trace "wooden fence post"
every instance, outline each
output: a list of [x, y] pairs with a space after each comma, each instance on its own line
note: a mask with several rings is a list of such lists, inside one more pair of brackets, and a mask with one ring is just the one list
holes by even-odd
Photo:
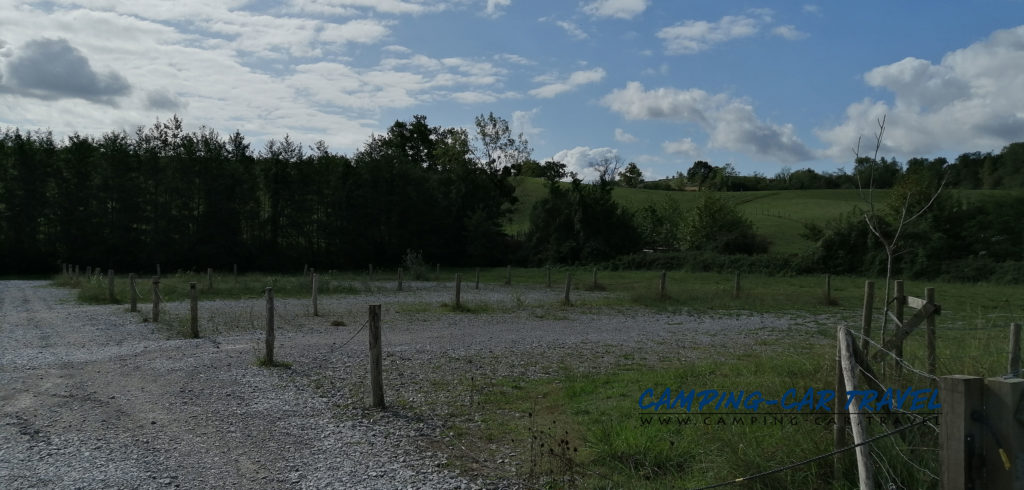
[[455, 291], [454, 300], [455, 308], [457, 309], [461, 308], [461, 273], [456, 273], [455, 280]]
[[303, 273], [303, 277], [307, 277], [308, 275], [308, 271], [309, 267], [308, 264], [304, 264]]
[[507, 265], [505, 285], [511, 285], [511, 265]]
[[309, 268], [309, 272], [310, 286], [312, 286], [313, 281], [313, 277], [315, 274], [315, 268], [311, 268], [313, 267]]
[[152, 280], [152, 294], [153, 298], [152, 303], [152, 314], [153, 322], [159, 322], [160, 305], [160, 301], [159, 286], [160, 280], [159, 276], [155, 276]]
[[568, 272], [566, 278], [565, 288], [564, 292], [563, 305], [567, 306], [571, 306], [571, 302], [570, 295], [572, 279], [572, 272]]
[[318, 309], [318, 275], [314, 272], [312, 275], [312, 289], [311, 293], [312, 305], [312, 313], [314, 317], [319, 316]]
[[233, 275], [234, 281], [237, 285], [238, 268], [237, 263], [236, 263], [234, 264], [233, 265]]
[[212, 291], [213, 287], [213, 279], [212, 275], [213, 269], [211, 268], [207, 268], [207, 289]]
[[1021, 324], [1017, 323], [1011, 323], [1010, 333], [1009, 352], [1008, 372], [1010, 376], [1020, 378], [1021, 363], [1020, 346]]
[[475, 289], [479, 290], [480, 278], [480, 269], [478, 266], [475, 270]]
[[972, 412], [980, 412], [983, 408], [984, 380], [979, 377], [955, 375], [939, 378], [939, 391], [941, 395], [942, 411], [939, 418], [941, 489], [951, 489], [984, 488], [981, 469], [983, 440], [988, 438], [985, 428], [971, 417]]
[[381, 334], [381, 305], [369, 305], [369, 316], [368, 320], [369, 332], [370, 368], [372, 403], [373, 408], [381, 410], [385, 410], [385, 404], [382, 381], [382, 357]]
[[872, 334], [871, 330], [873, 313], [874, 291], [874, 282], [869, 280], [865, 281], [864, 294], [864, 301], [862, 311], [861, 349], [866, 359], [869, 354], [869, 349], [870, 345], [869, 340]]
[[832, 306], [831, 287], [831, 275], [828, 273], [826, 273], [825, 278], [825, 292], [824, 297], [826, 306]]
[[1020, 430], [1020, 422], [1016, 415], [1019, 403], [1024, 392], [1024, 379], [1017, 378], [1003, 379], [998, 377], [985, 379], [983, 426], [992, 432], [993, 437], [986, 437], [981, 448], [985, 458], [985, 484], [979, 488], [1016, 490], [1024, 488], [1024, 472], [1019, 467], [1024, 461], [1024, 431]]
[[597, 277], [598, 273], [598, 269], [596, 266], [593, 270], [592, 289], [597, 290], [598, 284]]
[[[851, 335], [847, 332], [845, 327], [840, 325], [838, 335], [841, 354], [841, 361], [844, 380], [847, 392], [856, 390], [856, 365], [853, 359], [853, 340]], [[861, 490], [870, 490], [874, 488], [873, 466], [871, 462], [870, 449], [866, 444], [855, 448], [857, 459], [859, 486]], [[850, 405], [850, 424], [855, 444], [860, 444], [868, 439], [861, 413], [861, 400], [854, 399]]]
[[190, 315], [189, 330], [191, 338], [199, 338], [198, 323], [198, 303], [197, 282], [189, 282]]
[[[897, 324], [895, 330], [897, 331], [902, 328], [904, 321], [904, 307], [906, 303], [904, 287], [904, 282], [901, 280], [895, 280], [894, 313]], [[902, 360], [903, 356], [903, 342], [901, 341], [895, 344], [894, 351], [893, 351], [897, 358]], [[882, 344], [885, 344], [887, 332], [882, 331]], [[899, 371], [900, 365], [897, 361], [896, 366], [897, 373]]]
[[129, 277], [129, 285], [130, 307], [130, 312], [137, 312], [137, 307], [138, 299], [135, 274], [130, 272]]
[[161, 267], [159, 263], [157, 263], [156, 266], [156, 276], [160, 277], [162, 275], [161, 272]]
[[440, 264], [438, 263], [436, 263], [435, 274], [435, 278], [440, 279]]
[[[845, 448], [848, 444], [847, 428], [850, 423], [845, 413], [847, 399], [845, 382], [842, 363], [842, 332], [840, 328], [837, 332], [837, 339], [835, 361], [835, 391], [836, 395], [833, 413], [834, 423], [834, 450]], [[834, 469], [834, 482], [842, 482], [846, 463], [849, 459], [848, 453], [840, 453], [835, 455], [833, 461]]]
[[[927, 373], [935, 377], [937, 368], [936, 347], [936, 312], [933, 312], [926, 317], [926, 338], [927, 360]], [[925, 300], [927, 304], [935, 305], [935, 287], [927, 287], [925, 293]]]
[[114, 270], [109, 268], [107, 276], [108, 296], [108, 303], [114, 303], [115, 299], [114, 288], [115, 284], [114, 283]]
[[663, 269], [662, 274], [662, 278], [659, 279], [657, 285], [657, 297], [664, 300], [669, 297], [668, 281], [669, 279], [669, 271]]
[[397, 291], [402, 291], [403, 289], [403, 268], [399, 267], [397, 273]]
[[546, 270], [546, 286], [547, 288], [551, 288], [552, 284], [551, 279], [551, 267], [547, 265]]
[[266, 366], [273, 366], [274, 362], [275, 332], [275, 311], [273, 290], [272, 286], [265, 289], [266, 301], [266, 311], [267, 315], [266, 320], [265, 351], [264, 362]]
[[369, 282], [371, 282], [372, 283], [374, 279], [374, 270], [372, 262], [370, 265], [369, 263]]
[[736, 271], [734, 279], [733, 298], [739, 298], [740, 294], [740, 272]]

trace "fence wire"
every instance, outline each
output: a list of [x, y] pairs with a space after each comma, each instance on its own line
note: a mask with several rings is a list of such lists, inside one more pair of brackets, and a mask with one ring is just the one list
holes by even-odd
[[[889, 408], [892, 413], [909, 417], [920, 418], [914, 425], [928, 425], [931, 429], [928, 435], [904, 436], [887, 441], [885, 448], [892, 448], [888, 452], [878, 445], [871, 447], [871, 454], [879, 470], [876, 475], [888, 488], [913, 488], [914, 483], [909, 487], [902, 482], [899, 474], [891, 459], [898, 458], [901, 464], [914, 469], [929, 480], [939, 480], [938, 475], [924, 466], [924, 461], [934, 462], [933, 468], [938, 466], [938, 445], [939, 428], [930, 421], [936, 416], [926, 416], [904, 410], [898, 406]], [[925, 379], [927, 384], [933, 385], [938, 381], [937, 377], [915, 367], [889, 350], [883, 348], [878, 342], [851, 329], [844, 329], [855, 338], [865, 341], [891, 359], [908, 373]], [[883, 387], [888, 386], [884, 375], [874, 375], [863, 366], [857, 365], [858, 372]], [[927, 455], [906, 454], [912, 450], [916, 452], [929, 451]], [[864, 362], [868, 362], [869, 357], [865, 351]], [[902, 379], [903, 373], [896, 379]]]

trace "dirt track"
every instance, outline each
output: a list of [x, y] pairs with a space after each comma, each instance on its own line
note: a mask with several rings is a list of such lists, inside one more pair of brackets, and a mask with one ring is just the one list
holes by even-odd
[[[168, 338], [168, 327], [142, 321], [123, 306], [87, 306], [73, 303], [71, 291], [52, 288], [42, 282], [0, 281], [0, 488], [219, 488], [455, 488], [482, 485], [515, 486], [515, 482], [468, 480], [445, 469], [444, 456], [425, 450], [444, 430], [444, 420], [421, 418], [413, 408], [434, 397], [437, 384], [455, 375], [499, 376], [542, 376], [568, 360], [590, 367], [609, 363], [624, 351], [655, 357], [686, 356], [694, 345], [746, 345], [792, 328], [792, 319], [765, 317], [704, 318], [685, 315], [638, 314], [636, 309], [595, 313], [506, 308], [487, 314], [446, 314], [407, 306], [444, 301], [447, 288], [426, 286], [400, 297], [382, 293], [324, 298], [322, 318], [308, 317], [305, 301], [281, 301], [284, 318], [278, 338], [278, 358], [293, 362], [293, 369], [262, 369], [253, 366], [254, 352], [261, 339], [258, 328], [242, 328], [259, 303], [222, 301], [201, 303], [205, 323], [238, 324], [239, 330], [207, 333], [199, 341]], [[356, 331], [371, 301], [385, 304], [385, 390], [396, 408], [383, 415], [366, 415], [364, 394], [366, 333]], [[468, 293], [467, 301], [507, 302], [507, 289]], [[514, 297], [530, 304], [549, 292], [523, 291]], [[347, 327], [331, 327], [331, 319], [345, 319]], [[184, 311], [184, 304], [171, 304], [169, 312]]]

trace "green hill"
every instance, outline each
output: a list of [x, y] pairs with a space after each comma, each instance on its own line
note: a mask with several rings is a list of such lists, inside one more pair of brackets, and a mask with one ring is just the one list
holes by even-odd
[[[800, 237], [804, 223], [824, 224], [828, 220], [863, 203], [858, 190], [788, 190], [782, 191], [731, 192], [719, 194], [732, 202], [753, 221], [758, 230], [772, 241], [772, 251], [778, 253], [796, 253], [804, 250], [812, 244]], [[694, 207], [700, 198], [700, 192], [688, 192], [622, 188], [616, 188], [613, 195], [617, 201], [632, 210], [667, 199], [675, 199], [686, 209]], [[510, 217], [506, 229], [511, 233], [522, 233], [528, 229], [530, 211], [534, 203], [546, 195], [543, 180], [534, 178], [517, 178], [516, 183], [519, 202]], [[875, 191], [876, 202], [884, 201], [888, 191]]]

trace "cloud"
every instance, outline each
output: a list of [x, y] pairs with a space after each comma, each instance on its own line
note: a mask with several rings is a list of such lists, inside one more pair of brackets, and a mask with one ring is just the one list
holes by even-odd
[[494, 102], [500, 98], [516, 96], [512, 92], [496, 93], [489, 90], [499, 85], [506, 70], [487, 62], [462, 58], [433, 58], [418, 54], [404, 58], [384, 58], [376, 68], [358, 69], [341, 63], [323, 62], [295, 66], [295, 73], [285, 78], [285, 85], [315, 103], [342, 108], [375, 111], [385, 108], [400, 108], [447, 98], [466, 104]]
[[[693, 54], [710, 49], [714, 45], [737, 39], [747, 38], [757, 35], [764, 28], [772, 24], [774, 12], [768, 8], [751, 8], [742, 15], [727, 15], [715, 21], [701, 20], [685, 20], [681, 23], [658, 31], [656, 36], [665, 43], [665, 53], [670, 54]], [[807, 34], [801, 32], [794, 25], [778, 26], [770, 31], [774, 35], [791, 41], [806, 38]]]
[[580, 27], [573, 23], [565, 21], [555, 21], [555, 24], [562, 28], [564, 30], [572, 37], [577, 40], [581, 40], [585, 39], [589, 37], [587, 33], [583, 31]]
[[917, 58], [909, 57], [891, 64], [877, 67], [864, 74], [866, 84], [891, 92], [891, 102], [867, 98], [849, 105], [845, 113], [845, 121], [836, 126], [815, 131], [829, 147], [825, 153], [837, 160], [848, 159], [859, 136], [870, 137], [877, 129], [876, 120], [886, 114], [887, 122], [883, 151], [910, 156], [967, 148], [996, 149], [1019, 139], [1024, 131], [1024, 73], [1019, 68], [1024, 65], [1024, 26], [995, 31], [988, 38], [961, 49], [947, 53], [938, 64]]
[[529, 111], [514, 111], [512, 115], [511, 127], [514, 133], [521, 133], [528, 138], [531, 137], [536, 136], [543, 132], [543, 129], [536, 127], [533, 122], [533, 118], [539, 113], [540, 108], [535, 108]]
[[614, 131], [614, 139], [619, 142], [626, 143], [632, 143], [637, 141], [636, 137], [626, 132], [620, 128], [616, 128]]
[[16, 93], [25, 96], [48, 100], [67, 98], [78, 98], [100, 103], [112, 104], [116, 97], [127, 95], [131, 90], [131, 85], [124, 76], [113, 70], [101, 73], [94, 70], [88, 58], [65, 39], [51, 39], [44, 38], [27, 41], [6, 64], [7, 80], [0, 90]]
[[714, 22], [710, 22], [702, 20], [688, 20], [672, 26], [663, 28], [657, 32], [656, 36], [663, 40], [667, 54], [694, 54], [708, 49], [714, 45], [731, 40], [753, 36], [759, 32], [762, 26], [771, 23], [773, 12], [769, 9], [752, 9], [747, 11], [748, 15], [730, 16], [725, 16]]
[[290, 0], [291, 10], [316, 14], [325, 14], [346, 16], [359, 14], [362, 10], [371, 9], [380, 13], [391, 14], [421, 14], [426, 12], [444, 10], [445, 4], [440, 4], [431, 6], [425, 5], [420, 2], [396, 0]]
[[588, 14], [595, 17], [607, 17], [623, 19], [631, 19], [645, 11], [649, 3], [649, 0], [595, 0], [583, 6], [583, 11]]
[[806, 4], [802, 6], [802, 10], [807, 13], [818, 14], [820, 14], [821, 9], [820, 6], [812, 4]]
[[503, 9], [511, 4], [511, 0], [487, 0], [486, 9], [485, 7], [484, 15], [493, 18], [497, 18], [504, 14]]
[[536, 64], [536, 63], [522, 56], [514, 54], [505, 53], [501, 54], [494, 55], [494, 59], [500, 60], [515, 64], [527, 66]]
[[147, 91], [145, 102], [148, 109], [163, 111], [177, 111], [186, 108], [188, 104], [179, 97], [164, 89]]
[[458, 92], [451, 94], [451, 98], [456, 101], [465, 104], [489, 103], [497, 100], [496, 96], [489, 93], [473, 91], [464, 91], [462, 92]]
[[773, 34], [788, 40], [799, 40], [808, 37], [808, 34], [800, 31], [793, 25], [781, 25], [783, 26], [778, 26], [772, 29]]
[[539, 98], [551, 98], [563, 93], [570, 91], [582, 85], [598, 82], [603, 79], [606, 74], [604, 69], [599, 67], [594, 69], [577, 71], [573, 73], [564, 81], [555, 81], [529, 91], [529, 94]]
[[647, 91], [640, 82], [628, 82], [624, 89], [616, 89], [602, 98], [601, 103], [630, 120], [663, 120], [697, 124], [709, 134], [709, 147], [741, 152], [786, 163], [793, 163], [813, 159], [815, 154], [800, 141], [791, 124], [778, 125], [762, 121], [758, 118], [749, 102], [722, 94], [711, 94], [699, 89], [680, 90], [673, 88], [660, 88]]
[[354, 43], [367, 44], [372, 44], [377, 42], [389, 35], [390, 31], [388, 27], [389, 23], [366, 19], [347, 21], [345, 24], [326, 24], [319, 34], [318, 39], [323, 42], [338, 44]]
[[675, 141], [666, 141], [662, 143], [662, 148], [665, 153], [675, 155], [681, 155], [691, 157], [696, 157], [698, 154], [698, 150], [697, 145], [693, 142], [691, 138], [685, 138]]
[[592, 167], [597, 163], [603, 160], [615, 159], [620, 157], [618, 150], [606, 147], [596, 148], [578, 146], [574, 148], [560, 151], [550, 158], [545, 160], [554, 160], [565, 164], [568, 171], [575, 172], [585, 181], [594, 180], [598, 179], [598, 172]]

